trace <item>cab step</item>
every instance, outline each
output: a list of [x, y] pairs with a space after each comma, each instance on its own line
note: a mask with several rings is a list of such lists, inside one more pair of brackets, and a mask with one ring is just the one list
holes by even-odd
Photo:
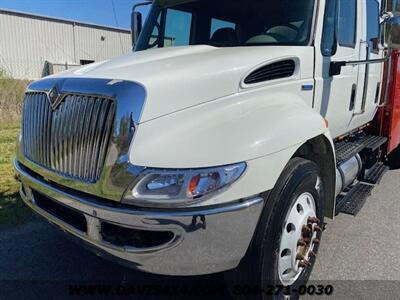
[[367, 135], [355, 141], [351, 142], [347, 141], [339, 142], [335, 144], [336, 152], [337, 164], [339, 165], [344, 162], [351, 158], [362, 151], [366, 149], [373, 152], [386, 143], [388, 139], [386, 137]]
[[389, 167], [380, 162], [377, 162], [375, 165], [368, 170], [365, 176], [361, 181], [365, 183], [372, 184], [379, 184], [382, 179], [384, 175], [389, 169]]
[[337, 164], [339, 165], [344, 162], [348, 160], [360, 152], [364, 149], [364, 147], [361, 143], [355, 142], [340, 142], [335, 145], [336, 149], [336, 154]]
[[353, 186], [351, 190], [343, 196], [339, 196], [337, 200], [336, 210], [336, 214], [343, 213], [355, 216], [358, 214], [364, 205], [367, 199], [370, 195], [375, 185], [372, 185], [360, 182]]
[[369, 135], [371, 136], [367, 136], [361, 140], [361, 143], [364, 147], [365, 148], [371, 151], [375, 151], [376, 150], [383, 145], [388, 141], [388, 139], [387, 137], [375, 136]]

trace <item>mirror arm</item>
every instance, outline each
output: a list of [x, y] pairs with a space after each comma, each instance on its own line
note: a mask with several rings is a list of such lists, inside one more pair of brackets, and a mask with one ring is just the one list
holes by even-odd
[[132, 13], [136, 12], [137, 9], [142, 6], [146, 6], [151, 4], [154, 2], [150, 0], [149, 1], [141, 2], [134, 5], [132, 9]]
[[385, 58], [377, 59], [366, 60], [352, 61], [346, 62], [345, 65], [360, 65], [384, 63], [385, 62], [390, 58], [388, 57], [383, 57]]
[[390, 12], [386, 12], [382, 13], [380, 17], [381, 17], [382, 21], [379, 23], [382, 24], [388, 20], [389, 19], [395, 16], [394, 15], [394, 14]]

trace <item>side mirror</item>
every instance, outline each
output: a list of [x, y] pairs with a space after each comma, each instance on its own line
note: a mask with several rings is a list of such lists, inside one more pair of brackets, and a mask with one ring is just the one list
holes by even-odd
[[397, 17], [392, 17], [385, 20], [381, 25], [381, 33], [382, 43], [385, 48], [392, 49], [400, 49], [400, 16], [395, 16]]
[[131, 29], [132, 43], [133, 47], [136, 45], [138, 38], [142, 30], [142, 15], [140, 12], [134, 11], [133, 10], [131, 17]]

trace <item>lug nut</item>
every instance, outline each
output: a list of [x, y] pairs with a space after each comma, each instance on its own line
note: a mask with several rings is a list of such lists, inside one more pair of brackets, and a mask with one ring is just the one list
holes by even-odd
[[303, 261], [305, 257], [303, 255], [299, 254], [297, 254], [296, 259], [297, 260]]
[[306, 268], [312, 265], [311, 264], [311, 263], [305, 260], [304, 260], [300, 262], [299, 263], [299, 267]]
[[320, 227], [316, 225], [315, 227], [314, 225], [314, 231], [319, 232], [323, 231], [322, 230], [321, 227]]
[[311, 240], [311, 238], [305, 238], [303, 239], [305, 243], [306, 241], [306, 244], [310, 244]]
[[314, 238], [312, 242], [315, 244], [319, 244], [320, 242], [320, 240], [315, 238], [315, 240]]
[[304, 225], [302, 229], [302, 232], [305, 233], [309, 233], [313, 230], [308, 226]]
[[313, 258], [316, 257], [316, 253], [312, 251], [310, 251], [309, 256], [309, 258]]
[[301, 262], [299, 262], [299, 267], [304, 268], [308, 267], [307, 266], [305, 263]]
[[305, 239], [300, 239], [297, 244], [297, 246], [303, 246], [303, 247], [307, 245], [307, 243], [303, 240]]
[[314, 217], [309, 217], [307, 221], [309, 223], [316, 223], [316, 224], [320, 223], [320, 220], [318, 218]]

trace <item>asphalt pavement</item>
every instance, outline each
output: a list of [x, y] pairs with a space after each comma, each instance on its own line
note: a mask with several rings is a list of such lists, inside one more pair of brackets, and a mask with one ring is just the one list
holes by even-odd
[[[326, 299], [396, 299], [400, 293], [400, 236], [399, 232], [400, 216], [400, 170], [387, 172], [379, 186], [374, 189], [373, 193], [358, 216], [339, 215], [334, 221], [328, 221], [321, 243], [321, 247], [312, 277], [312, 284], [334, 285], [334, 294]], [[199, 277], [183, 278], [149, 275], [117, 265], [98, 257], [75, 243], [62, 232], [38, 217], [31, 222], [17, 227], [0, 229], [0, 299], [66, 298], [71, 294], [70, 283], [114, 282], [118, 284], [135, 283], [145, 284], [186, 285], [207, 285], [211, 283], [217, 286], [223, 285], [223, 274]], [[166, 298], [177, 299], [174, 295]], [[157, 299], [162, 298], [155, 294]], [[142, 297], [129, 297], [137, 299]]]

